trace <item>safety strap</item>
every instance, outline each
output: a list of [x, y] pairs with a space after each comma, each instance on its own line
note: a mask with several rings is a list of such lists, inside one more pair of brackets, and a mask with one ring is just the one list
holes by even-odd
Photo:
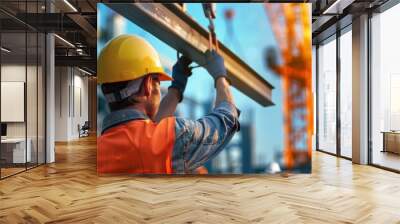
[[127, 86], [119, 91], [120, 92], [112, 92], [114, 93], [105, 94], [105, 97], [108, 103], [120, 102], [121, 101], [125, 99], [138, 92], [139, 92], [141, 85], [143, 81], [143, 78], [139, 78], [141, 79], [134, 80], [129, 82]]

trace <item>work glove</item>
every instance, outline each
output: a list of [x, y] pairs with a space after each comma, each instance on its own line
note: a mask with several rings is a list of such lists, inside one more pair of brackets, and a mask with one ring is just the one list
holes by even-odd
[[214, 78], [215, 82], [216, 82], [218, 78], [223, 77], [227, 78], [227, 72], [224, 63], [224, 59], [214, 50], [207, 50], [205, 53], [205, 57], [206, 63], [204, 66], [210, 75]]
[[180, 94], [179, 98], [179, 102], [181, 102], [183, 98], [183, 94], [185, 90], [187, 82], [188, 77], [192, 74], [191, 69], [189, 66], [192, 62], [188, 57], [183, 56], [178, 59], [178, 60], [172, 69], [172, 76], [173, 80], [169, 88], [174, 88], [178, 90]]

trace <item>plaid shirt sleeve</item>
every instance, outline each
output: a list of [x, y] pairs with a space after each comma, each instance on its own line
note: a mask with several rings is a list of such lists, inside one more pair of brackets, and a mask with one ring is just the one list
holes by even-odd
[[197, 120], [190, 120], [182, 118], [176, 118], [175, 131], [175, 143], [172, 154], [172, 167], [175, 173], [192, 173], [197, 168], [213, 158], [227, 145], [234, 135], [240, 129], [240, 125], [238, 119], [240, 115], [240, 111], [233, 105], [225, 101], [214, 108], [211, 113]]

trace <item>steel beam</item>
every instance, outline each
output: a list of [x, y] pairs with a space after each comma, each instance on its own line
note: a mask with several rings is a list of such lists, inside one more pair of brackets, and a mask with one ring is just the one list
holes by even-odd
[[323, 14], [342, 14], [344, 9], [345, 9], [354, 2], [356, 1], [354, 0], [337, 0], [333, 2], [324, 10]]
[[[27, 26], [31, 29], [35, 29], [42, 32], [61, 32], [80, 31], [83, 29], [76, 22], [64, 14], [58, 13], [17, 13], [14, 17], [14, 15], [3, 18], [0, 18], [0, 21], [3, 25], [1, 30], [18, 30], [25, 29], [25, 26]], [[96, 31], [94, 28], [94, 35], [90, 38], [96, 37]]]
[[96, 39], [96, 32], [97, 34], [96, 28], [92, 26], [85, 17], [80, 14], [76, 14], [74, 13], [72, 14], [67, 14], [67, 16], [83, 29], [90, 37]]
[[[208, 48], [208, 32], [188, 15], [181, 10], [177, 5], [173, 4], [147, 3], [124, 3], [126, 4], [115, 3], [109, 4], [105, 4], [113, 10], [144, 29], [158, 38], [173, 48], [189, 57], [195, 62], [202, 66], [205, 62], [204, 53]], [[246, 95], [263, 106], [268, 106], [273, 105], [272, 100], [272, 92], [273, 86], [264, 79], [253, 69], [221, 43], [219, 43], [220, 53], [224, 59], [228, 74], [233, 86]]]
[[312, 23], [312, 32], [314, 33], [320, 29], [325, 25], [335, 16], [319, 16], [317, 20], [316, 21]]
[[96, 58], [89, 56], [55, 56], [55, 65], [58, 66], [72, 66], [87, 67], [94, 71], [96, 70], [97, 62], [96, 63]]
[[91, 46], [96, 46], [96, 36], [97, 32], [95, 26], [94, 28], [85, 17], [78, 13], [75, 13], [66, 15], [78, 25], [87, 33], [88, 37], [86, 40]]

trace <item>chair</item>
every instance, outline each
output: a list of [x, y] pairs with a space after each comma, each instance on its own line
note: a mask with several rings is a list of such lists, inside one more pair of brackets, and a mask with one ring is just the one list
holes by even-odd
[[89, 121], [85, 121], [85, 123], [80, 127], [79, 123], [78, 126], [79, 138], [84, 137], [90, 136], [89, 135], [90, 125]]

